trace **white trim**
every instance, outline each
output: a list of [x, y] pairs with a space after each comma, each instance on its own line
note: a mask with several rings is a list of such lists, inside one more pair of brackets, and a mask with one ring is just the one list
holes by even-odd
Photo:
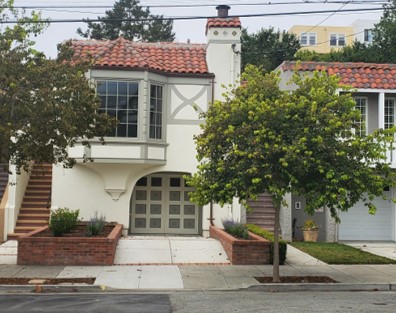
[[385, 93], [381, 92], [378, 96], [378, 129], [384, 129], [385, 127]]

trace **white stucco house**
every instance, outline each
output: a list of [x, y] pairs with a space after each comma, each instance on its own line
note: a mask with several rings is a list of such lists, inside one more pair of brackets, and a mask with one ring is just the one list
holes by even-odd
[[[284, 62], [279, 67], [281, 81], [280, 85], [282, 89], [294, 88], [287, 84], [296, 68], [300, 72], [309, 74], [315, 70], [324, 71], [330, 75], [334, 74], [340, 76], [340, 84], [349, 85], [354, 88], [352, 95], [356, 102], [356, 108], [360, 111], [362, 118], [360, 124], [365, 126], [358, 130], [370, 133], [379, 128], [386, 129], [395, 126], [396, 118], [396, 65], [390, 64], [344, 63], [314, 62], [300, 62], [298, 66], [295, 62]], [[346, 212], [340, 212], [341, 223], [337, 225], [331, 217], [329, 211], [325, 208], [319, 208], [313, 217], [320, 226], [320, 241], [362, 240], [366, 241], [375, 240], [396, 241], [396, 224], [395, 203], [378, 198], [375, 202], [378, 209], [376, 215], [370, 215], [367, 208], [362, 203], [358, 203]], [[288, 206], [282, 209], [282, 232], [285, 239], [290, 240], [294, 237], [301, 238], [301, 230], [299, 229], [303, 224], [307, 216], [303, 211], [305, 204], [305, 198], [290, 194], [288, 198]], [[396, 171], [396, 151], [394, 147], [388, 151], [388, 161]], [[390, 198], [395, 198], [395, 191], [392, 187], [384, 191]]]
[[[105, 138], [106, 144], [102, 145], [99, 140], [92, 140], [90, 148], [79, 145], [70, 148], [68, 154], [78, 162], [73, 169], [65, 169], [60, 165], [52, 167], [51, 209], [64, 207], [80, 210], [81, 219], [89, 219], [96, 212], [105, 215], [108, 221], [116, 221], [124, 225], [124, 234], [163, 234], [208, 235], [211, 213], [210, 207], [199, 207], [190, 201], [188, 194], [191, 188], [187, 186], [183, 177], [196, 171], [197, 162], [193, 135], [200, 133], [200, 112], [206, 111], [211, 102], [222, 97], [224, 90], [222, 86], [235, 84], [240, 76], [240, 46], [241, 24], [239, 18], [228, 17], [229, 6], [217, 6], [218, 16], [207, 20], [206, 29], [207, 42], [203, 44], [130, 42], [121, 37], [116, 40], [72, 40], [75, 57], [79, 58], [89, 54], [95, 58], [95, 65], [86, 76], [94, 83], [101, 102], [100, 110], [117, 118], [120, 122], [117, 128]], [[5, 234], [14, 233], [23, 196], [24, 189], [28, 183], [28, 177], [11, 177], [17, 184], [10, 185], [8, 204], [6, 210], [6, 221]], [[213, 223], [221, 226], [221, 220], [230, 217], [241, 221], [241, 208], [236, 202], [222, 208], [216, 206], [213, 210]], [[84, 155], [90, 157], [94, 162], [83, 162]]]

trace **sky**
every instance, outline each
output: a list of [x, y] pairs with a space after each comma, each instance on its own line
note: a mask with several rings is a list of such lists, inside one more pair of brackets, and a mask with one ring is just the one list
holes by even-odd
[[[262, 28], [274, 27], [274, 29], [289, 30], [293, 25], [330, 26], [348, 26], [356, 20], [360, 19], [373, 20], [379, 20], [382, 15], [382, 11], [356, 12], [344, 12], [313, 14], [308, 12], [323, 10], [341, 10], [371, 8], [382, 8], [380, 1], [368, 0], [355, 0], [351, 1], [341, 0], [277, 0], [267, 1], [247, 0], [231, 1], [197, 0], [172, 1], [168, 0], [141, 0], [140, 5], [149, 6], [152, 14], [160, 14], [166, 17], [180, 17], [184, 16], [195, 17], [202, 17], [215, 16], [217, 12], [215, 6], [221, 4], [226, 4], [230, 6], [230, 15], [239, 15], [278, 13], [307, 12], [306, 14], [251, 17], [241, 17], [242, 27], [247, 28], [249, 33], [255, 32]], [[55, 20], [93, 18], [104, 15], [105, 10], [110, 10], [116, 0], [37, 0], [33, 1], [15, 0], [14, 6], [46, 6], [47, 8], [37, 9], [36, 11], [41, 10], [43, 17]], [[56, 45], [67, 39], [80, 38], [76, 32], [78, 26], [86, 30], [85, 23], [52, 23], [43, 34], [36, 38], [36, 49], [42, 51], [49, 57], [56, 57]], [[206, 43], [205, 32], [206, 19], [174, 21], [173, 29], [176, 34], [176, 41], [181, 42]], [[90, 8], [64, 8], [66, 6], [85, 6], [90, 6]], [[168, 5], [189, 5], [189, 7], [163, 7]], [[48, 8], [49, 6], [58, 6], [63, 8]], [[109, 6], [110, 8], [101, 8], [101, 6]], [[192, 7], [191, 5], [202, 5]], [[31, 9], [26, 9], [28, 13]]]

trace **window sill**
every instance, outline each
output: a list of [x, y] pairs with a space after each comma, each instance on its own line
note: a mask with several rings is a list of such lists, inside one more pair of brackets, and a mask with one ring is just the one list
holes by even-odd
[[74, 159], [79, 163], [84, 162], [84, 158], [87, 158], [97, 163], [118, 163], [141, 164], [157, 164], [161, 165], [166, 163], [166, 149], [168, 145], [167, 143], [159, 142], [143, 142], [129, 139], [111, 138], [111, 140], [106, 139], [104, 145], [98, 140], [90, 141], [91, 146], [87, 147], [79, 144], [69, 148], [69, 156]]

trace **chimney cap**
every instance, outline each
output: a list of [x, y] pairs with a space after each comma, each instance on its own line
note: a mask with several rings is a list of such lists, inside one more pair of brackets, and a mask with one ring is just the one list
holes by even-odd
[[218, 17], [222, 17], [223, 18], [228, 17], [228, 12], [230, 8], [230, 6], [226, 5], [218, 5], [216, 8], [216, 9], [218, 12]]

